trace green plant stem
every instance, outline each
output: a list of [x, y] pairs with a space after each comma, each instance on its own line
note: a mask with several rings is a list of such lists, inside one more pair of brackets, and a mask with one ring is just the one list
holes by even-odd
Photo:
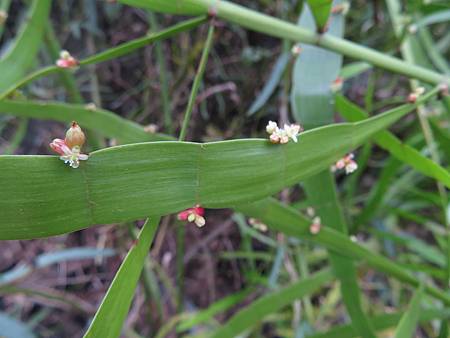
[[213, 20], [210, 24], [206, 41], [203, 50], [201, 58], [193, 84], [191, 92], [188, 103], [179, 137], [179, 141], [183, 141], [186, 136], [187, 130], [191, 117], [194, 106], [198, 92], [206, 67], [213, 39], [214, 33], [214, 24]]
[[[78, 88], [73, 75], [69, 72], [58, 72], [61, 80], [69, 95], [71, 102], [80, 104], [83, 103], [83, 99]], [[51, 56], [53, 59], [57, 59], [61, 50], [61, 47], [58, 41], [54, 31], [53, 26], [49, 24], [47, 27], [44, 38]]]
[[[319, 46], [342, 54], [349, 57], [365, 61], [369, 63], [391, 71], [434, 84], [438, 84], [443, 82], [450, 83], [450, 80], [443, 75], [431, 70], [406, 62], [394, 57], [389, 56], [383, 53], [357, 44], [344, 39], [335, 37], [325, 34], [319, 34], [297, 26], [297, 25], [263, 14], [257, 12], [246, 7], [222, 0], [184, 0], [179, 2], [178, 8], [181, 14], [186, 7], [185, 13], [194, 14], [206, 14], [209, 10], [213, 10], [217, 17], [249, 29], [263, 33], [272, 36], [293, 41]], [[152, 4], [152, 1], [122, 0], [118, 0], [121, 2], [157, 10], [160, 5], [157, 1]]]
[[[79, 65], [82, 66], [99, 63], [128, 54], [137, 49], [144, 47], [150, 43], [168, 38], [182, 32], [189, 30], [198, 26], [205, 22], [207, 18], [204, 16], [188, 20], [159, 32], [140, 38], [136, 39], [99, 53], [79, 61]], [[35, 71], [14, 84], [0, 95], [0, 100], [2, 100], [16, 90], [33, 81], [38, 78], [52, 74], [52, 73], [70, 71], [66, 69], [55, 66], [48, 66]]]

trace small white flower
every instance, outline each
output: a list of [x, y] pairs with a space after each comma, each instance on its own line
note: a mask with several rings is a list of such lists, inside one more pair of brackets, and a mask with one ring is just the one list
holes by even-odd
[[315, 211], [313, 207], [309, 206], [306, 209], [306, 214], [310, 217], [314, 217], [315, 215]]
[[284, 129], [280, 129], [279, 134], [280, 142], [281, 144], [285, 144], [289, 142], [289, 138], [285, 130]]
[[416, 34], [418, 29], [417, 26], [418, 25], [413, 24], [411, 25], [409, 25], [408, 28], [408, 32], [411, 34]]
[[297, 143], [298, 141], [297, 137], [301, 129], [300, 125], [294, 124], [289, 125], [285, 124], [284, 126], [284, 130], [287, 136]]
[[351, 153], [336, 162], [332, 167], [331, 165], [331, 170], [332, 172], [336, 172], [338, 170], [345, 169], [345, 174], [349, 174], [355, 171], [358, 167], [357, 163], [354, 160], [354, 155]]
[[294, 44], [292, 47], [291, 52], [294, 56], [298, 56], [300, 55], [302, 50], [300, 44]]
[[348, 174], [349, 174], [357, 170], [358, 166], [356, 162], [354, 161], [352, 161], [348, 163], [345, 167], [345, 173]]
[[88, 160], [88, 155], [80, 153], [80, 146], [76, 146], [71, 149], [71, 150], [67, 151], [64, 155], [60, 156], [60, 159], [64, 161], [65, 164], [69, 163], [70, 167], [74, 168], [74, 169], [78, 168], [80, 163], [78, 162], [81, 160]]
[[298, 134], [302, 129], [300, 125], [294, 124], [289, 125], [285, 124], [283, 129], [280, 129], [276, 123], [270, 120], [266, 127], [266, 131], [270, 134], [270, 141], [273, 143], [278, 143], [285, 144], [289, 142], [290, 137], [294, 142], [298, 142]]
[[249, 220], [249, 224], [253, 226], [253, 228], [262, 232], [266, 232], [268, 229], [267, 225], [258, 220], [254, 218], [250, 218]]
[[266, 125], [266, 129], [267, 133], [272, 134], [275, 132], [277, 132], [279, 129], [277, 123], [272, 121], [269, 121], [267, 127]]
[[415, 95], [416, 94], [419, 96], [424, 94], [425, 92], [425, 88], [423, 87], [417, 87], [415, 91]]
[[317, 217], [314, 217], [310, 226], [310, 233], [314, 235], [318, 234], [320, 231], [322, 226], [320, 217], [316, 216]]
[[187, 209], [181, 212], [177, 216], [179, 220], [186, 220], [189, 222], [193, 222], [199, 227], [203, 227], [206, 223], [206, 221], [204, 217], [203, 218], [204, 213], [204, 209], [199, 205], [197, 205], [192, 208]]
[[195, 218], [194, 223], [199, 227], [203, 227], [206, 223], [206, 221], [204, 217], [199, 215], [198, 214]]

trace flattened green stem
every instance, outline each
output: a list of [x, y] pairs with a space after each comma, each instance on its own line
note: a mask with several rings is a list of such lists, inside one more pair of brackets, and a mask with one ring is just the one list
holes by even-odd
[[182, 128], [179, 137], [179, 141], [183, 141], [186, 136], [187, 130], [191, 117], [195, 102], [201, 82], [202, 81], [209, 55], [212, 44], [214, 33], [214, 21], [211, 21], [206, 41], [203, 50], [199, 66], [198, 65], [197, 73], [194, 80], [193, 85], [187, 107], [184, 117]]
[[[135, 50], [143, 47], [153, 42], [165, 39], [198, 26], [205, 22], [207, 18], [203, 16], [189, 20], [188, 20], [157, 33], [151, 34], [147, 36], [133, 40], [84, 59], [79, 61], [79, 65], [82, 66], [99, 63], [128, 54]], [[6, 91], [0, 94], [0, 101], [16, 90], [33, 81], [38, 78], [52, 74], [61, 71], [66, 71], [68, 70], [55, 66], [47, 66], [30, 74], [21, 80], [15, 83]]]

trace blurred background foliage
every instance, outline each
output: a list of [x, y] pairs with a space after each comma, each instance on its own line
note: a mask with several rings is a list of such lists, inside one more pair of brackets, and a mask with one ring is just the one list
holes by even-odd
[[[184, 286], [177, 285], [175, 226], [184, 226], [173, 216], [166, 216], [162, 220], [123, 331], [123, 337], [208, 337], [208, 332], [260, 296], [305, 277], [329, 264], [326, 249], [271, 231], [262, 231], [258, 223], [230, 210], [207, 211], [207, 226], [199, 229], [190, 224], [185, 228]], [[49, 239], [2, 242], [0, 246], [0, 337], [79, 337], [84, 333], [122, 260], [134, 241], [133, 224], [101, 226]], [[382, 149], [369, 143], [357, 152], [360, 170], [348, 177], [338, 176], [338, 190], [352, 238], [400, 263], [404, 267], [446, 289], [446, 258], [441, 249], [446, 248], [441, 201], [434, 182], [391, 157]], [[49, 100], [95, 105], [163, 133], [177, 136], [207, 31], [207, 25], [151, 45], [116, 59], [79, 69], [76, 73], [41, 78], [14, 94], [18, 99]], [[209, 61], [196, 103], [187, 139], [202, 142], [216, 140], [265, 136], [264, 128], [268, 120], [289, 120], [292, 115], [289, 100], [295, 58], [288, 43], [218, 20]], [[65, 48], [80, 59], [179, 22], [184, 18], [154, 13], [122, 5], [113, 1], [66, 0], [53, 2], [42, 45], [30, 68], [53, 64], [60, 50]], [[419, 23], [414, 46], [419, 63], [448, 73], [450, 51], [449, 6], [445, 1], [403, 1], [401, 21], [405, 28], [396, 35], [385, 1], [354, 0], [346, 17], [345, 38], [391, 55], [400, 55], [399, 42], [407, 36], [409, 24]], [[338, 283], [334, 281], [318, 294], [310, 294], [271, 315], [239, 337], [302, 337], [348, 323]], [[344, 79], [343, 94], [371, 115], [404, 102], [411, 89], [407, 78], [345, 59], [341, 75]], [[50, 140], [64, 132], [65, 125], [53, 121], [16, 117], [0, 113], [0, 154], [47, 154]], [[405, 307], [411, 301], [411, 290], [366, 266], [359, 266], [357, 270], [368, 316], [389, 313]], [[30, 1], [2, 0], [0, 5], [9, 16], [1, 25], [0, 56], [6, 51], [25, 20]], [[415, 337], [444, 337], [448, 309], [438, 309], [434, 300], [426, 298], [419, 319], [423, 321]], [[297, 22], [302, 2], [296, 0], [256, 1], [236, 1], [255, 10], [293, 22]], [[444, 167], [449, 168], [449, 113], [440, 105], [428, 109]], [[418, 120], [409, 115], [391, 130], [428, 156]], [[280, 192], [278, 198], [306, 212], [309, 203], [302, 186], [298, 185]], [[384, 336], [392, 336], [400, 314], [374, 318], [374, 326], [385, 329]], [[93, 133], [89, 147], [94, 149], [116, 144], [116, 139], [104, 139]], [[440, 13], [441, 20], [420, 27], [420, 19]], [[353, 333], [347, 330], [332, 337], [351, 337]], [[344, 120], [336, 113], [335, 122]]]

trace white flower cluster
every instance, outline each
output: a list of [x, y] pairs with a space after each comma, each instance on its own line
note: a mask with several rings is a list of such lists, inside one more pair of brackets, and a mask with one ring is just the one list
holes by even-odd
[[295, 142], [299, 142], [297, 137], [302, 129], [300, 125], [294, 124], [284, 124], [284, 128], [279, 128], [276, 122], [270, 121], [266, 127], [267, 134], [270, 134], [270, 141], [273, 143], [279, 143], [284, 144], [289, 142], [289, 137]]
[[337, 163], [330, 168], [334, 172], [338, 170], [345, 169], [345, 174], [349, 174], [355, 171], [358, 167], [357, 163], [354, 160], [354, 155], [351, 153], [336, 162]]

